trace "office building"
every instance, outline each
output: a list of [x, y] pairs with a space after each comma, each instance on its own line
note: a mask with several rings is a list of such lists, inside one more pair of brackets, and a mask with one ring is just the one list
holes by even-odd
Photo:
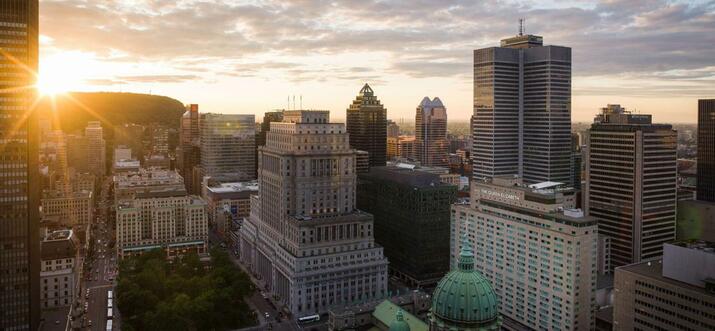
[[368, 152], [366, 151], [356, 150], [356, 173], [358, 174], [365, 173], [369, 172], [370, 166], [370, 157]]
[[439, 98], [436, 97], [432, 100], [425, 96], [417, 108], [415, 126], [415, 135], [416, 139], [415, 144], [416, 158], [422, 165], [429, 166], [433, 166], [448, 167], [448, 154], [449, 144], [447, 138], [447, 114], [446, 109]]
[[259, 194], [251, 199], [251, 214], [241, 227], [240, 259], [258, 276], [270, 295], [277, 297], [280, 304], [297, 316], [302, 316], [325, 312], [332, 307], [341, 306], [360, 300], [372, 299], [384, 296], [387, 290], [387, 261], [383, 255], [383, 248], [374, 243], [373, 215], [357, 210], [355, 201], [356, 181], [355, 151], [350, 147], [344, 124], [330, 123], [328, 111], [285, 111], [283, 122], [273, 122], [267, 136], [267, 144], [259, 149]]
[[697, 200], [715, 202], [715, 99], [702, 99], [698, 101], [698, 125], [697, 148]]
[[144, 169], [142, 168], [135, 172], [118, 173], [113, 176], [113, 188], [115, 204], [124, 201], [147, 197], [165, 192], [170, 195], [175, 196], [179, 196], [187, 194], [182, 177], [176, 172], [168, 170], [156, 169]]
[[355, 99], [346, 111], [346, 126], [349, 136], [350, 146], [354, 149], [368, 152], [370, 167], [379, 166], [385, 166], [386, 162], [387, 116], [387, 111], [375, 95], [371, 87], [367, 84], [365, 84]]
[[100, 178], [105, 175], [106, 165], [106, 143], [103, 136], [103, 129], [99, 121], [89, 121], [85, 130], [85, 137], [87, 140], [87, 163], [89, 172]]
[[416, 141], [415, 136], [404, 136], [393, 137], [387, 137], [387, 157], [389, 160], [402, 159], [412, 160], [416, 160]]
[[58, 217], [62, 223], [68, 227], [83, 224], [90, 224], [93, 213], [93, 191], [75, 191], [71, 192], [52, 190], [45, 190], [41, 199], [42, 213], [43, 217]]
[[255, 115], [219, 114], [206, 113], [200, 117], [200, 140], [201, 168], [202, 178], [207, 176], [212, 178], [239, 181], [255, 179]]
[[195, 183], [194, 176], [196, 172], [195, 170], [200, 164], [200, 148], [199, 141], [200, 137], [199, 116], [199, 106], [195, 104], [186, 105], [186, 111], [182, 116], [180, 123], [179, 134], [179, 145], [177, 149], [177, 163], [179, 172], [184, 180], [187, 192], [191, 194], [198, 194], [201, 190]]
[[549, 45], [544, 47], [542, 36], [520, 34], [516, 36], [501, 40], [500, 46], [474, 50], [474, 98], [472, 122], [473, 145], [472, 154], [474, 179], [481, 179], [504, 175], [520, 175], [526, 184], [550, 181], [571, 183], [571, 48]]
[[[90, 173], [90, 170], [88, 160], [89, 150], [87, 138], [85, 136], [70, 134], [64, 135], [66, 149], [67, 161], [67, 166], [81, 173]], [[97, 176], [93, 172], [92, 175]]]
[[[278, 122], [282, 121], [283, 117], [283, 110], [277, 110], [273, 111], [264, 113], [263, 121], [261, 123], [257, 133], [256, 134], [256, 141], [255, 162], [256, 166], [258, 166], [258, 147], [265, 146], [267, 133], [270, 129], [270, 123], [274, 122]], [[257, 172], [256, 175], [257, 178]]]
[[151, 129], [151, 155], [167, 155], [169, 151], [169, 132], [168, 128], [161, 126], [156, 126]]
[[59, 230], [47, 234], [41, 243], [41, 265], [40, 280], [42, 309], [70, 306], [76, 294], [76, 287], [80, 281], [78, 273], [79, 272], [78, 253], [81, 245], [72, 230]]
[[677, 201], [676, 164], [677, 134], [669, 124], [653, 124], [651, 115], [629, 113], [619, 105], [607, 105], [596, 118], [589, 131], [589, 144], [586, 162], [586, 183], [584, 205], [588, 214], [599, 220], [599, 234], [611, 237], [611, 266], [615, 267], [647, 260], [658, 259], [662, 254], [662, 244], [675, 239], [676, 205]]
[[358, 209], [374, 214], [374, 231], [375, 241], [384, 247], [384, 252], [390, 262], [390, 274], [400, 279], [411, 287], [423, 287], [435, 285], [449, 270], [450, 206], [456, 200], [457, 186], [443, 183], [439, 175], [404, 167], [388, 166], [371, 168], [369, 173], [359, 175], [357, 197]]
[[699, 240], [715, 242], [715, 202], [695, 200], [679, 200], [677, 206], [676, 239], [680, 241], [691, 240]]
[[474, 261], [476, 270], [486, 277], [499, 297], [499, 311], [504, 318], [504, 324], [523, 325], [531, 329], [589, 330], [594, 328], [596, 303], [595, 299], [597, 268], [597, 221], [575, 208], [576, 199], [574, 190], [564, 184], [549, 182], [525, 185], [521, 179], [512, 175], [495, 177], [487, 180], [474, 182], [471, 189], [470, 203], [453, 204], [451, 219], [451, 269], [456, 269], [459, 264], [459, 255], [464, 246], [459, 243], [465, 236], [474, 248]]
[[400, 134], [400, 129], [398, 124], [391, 120], [387, 120], [387, 138], [394, 138], [399, 136]]
[[[249, 217], [250, 213], [250, 196], [258, 194], [258, 185], [257, 181], [236, 182], [220, 182], [208, 177], [204, 179], [202, 198], [206, 201], [207, 209], [208, 222], [213, 225], [217, 233], [222, 239], [226, 240], [231, 228], [231, 223], [234, 217], [240, 219]], [[221, 217], [224, 212], [228, 210], [230, 217]]]
[[0, 3], [0, 43], [3, 79], [0, 83], [0, 129], [3, 138], [0, 142], [0, 330], [38, 330], [41, 304], [39, 288], [40, 260], [40, 240], [38, 233], [40, 194], [40, 177], [38, 171], [38, 149], [39, 143], [38, 120], [34, 109], [30, 109], [35, 101], [36, 93], [34, 88], [38, 66], [38, 0], [5, 0]]
[[615, 272], [613, 314], [613, 330], [691, 330], [695, 331], [715, 329], [715, 244], [711, 242], [695, 242], [691, 243], [680, 242], [664, 245], [662, 261], [642, 262], [616, 268]]

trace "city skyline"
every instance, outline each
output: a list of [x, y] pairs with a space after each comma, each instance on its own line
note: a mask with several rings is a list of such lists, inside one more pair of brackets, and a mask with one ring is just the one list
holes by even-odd
[[[366, 83], [379, 90], [390, 119], [410, 118], [415, 103], [426, 95], [440, 95], [454, 120], [467, 120], [472, 112], [471, 61], [472, 49], [495, 46], [498, 40], [518, 34], [518, 17], [526, 17], [525, 32], [540, 35], [551, 45], [567, 45], [573, 48], [573, 122], [590, 122], [594, 110], [606, 103], [620, 103], [629, 109], [653, 114], [664, 123], [696, 123], [696, 99], [713, 95], [713, 67], [709, 62], [715, 52], [707, 27], [715, 22], [714, 5], [703, 1], [689, 2], [577, 2], [515, 3], [461, 5], [457, 3], [436, 4], [429, 2], [407, 8], [395, 2], [348, 4], [289, 4], [266, 2], [256, 6], [242, 3], [139, 2], [129, 5], [116, 0], [89, 4], [79, 1], [46, 1], [41, 2], [40, 20], [41, 68], [40, 87], [46, 91], [119, 91], [167, 95], [186, 103], [199, 103], [208, 112], [260, 114], [275, 108], [288, 108], [287, 95], [302, 96], [303, 108], [328, 109], [336, 113], [335, 120], [345, 120], [339, 111], [350, 105], [355, 89]], [[235, 97], [250, 86], [251, 98]], [[444, 24], [427, 24], [436, 19]], [[69, 22], [61, 17], [74, 17]]]

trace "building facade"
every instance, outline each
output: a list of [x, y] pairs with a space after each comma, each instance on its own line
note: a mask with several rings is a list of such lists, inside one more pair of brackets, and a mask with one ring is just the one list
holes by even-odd
[[88, 171], [96, 176], [101, 177], [105, 175], [106, 171], [106, 142], [103, 133], [103, 129], [99, 121], [89, 121], [85, 130], [85, 137], [87, 140], [87, 156]]
[[473, 143], [472, 147], [473, 177], [479, 179], [505, 175], [519, 175], [528, 183], [551, 181], [570, 183], [571, 133], [571, 48], [559, 46], [543, 46], [543, 37], [532, 35], [520, 35], [502, 40], [500, 46], [474, 50], [474, 104], [472, 120]]
[[416, 152], [415, 150], [416, 140], [415, 136], [400, 136], [396, 137], [387, 137], [387, 156], [389, 160], [400, 159], [416, 160]]
[[703, 201], [715, 202], [715, 99], [702, 99], [698, 101], [698, 117], [697, 156], [697, 199]]
[[443, 183], [439, 175], [395, 166], [371, 168], [369, 173], [359, 175], [357, 198], [358, 208], [374, 215], [374, 229], [376, 242], [384, 247], [384, 252], [390, 262], [390, 274], [399, 278], [411, 287], [422, 287], [434, 285], [449, 271], [450, 206], [456, 199], [457, 187]]
[[79, 267], [78, 262], [78, 253], [80, 244], [72, 230], [60, 230], [48, 234], [43, 240], [41, 244], [41, 267], [40, 280], [42, 309], [70, 306], [76, 294], [76, 287], [79, 281], [78, 276]]
[[280, 303], [297, 316], [326, 312], [329, 308], [353, 302], [383, 296], [387, 289], [387, 263], [381, 247], [374, 243], [373, 216], [357, 210], [355, 200], [356, 181], [355, 152], [350, 147], [344, 124], [330, 123], [328, 111], [285, 111], [283, 122], [272, 122], [266, 143], [259, 151], [259, 196], [252, 196], [251, 215], [241, 227], [240, 259], [262, 280], [263, 285]]
[[208, 227], [206, 211], [206, 203], [198, 197], [181, 194], [171, 194], [164, 192], [149, 196], [119, 203], [116, 209], [116, 241], [117, 255], [119, 259], [140, 254], [156, 248], [163, 248], [170, 259], [190, 252], [201, 254], [207, 253], [208, 245]]
[[440, 99], [436, 97], [432, 100], [425, 96], [417, 108], [415, 124], [415, 153], [416, 158], [422, 165], [429, 166], [433, 166], [448, 167], [449, 143], [447, 139], [447, 114], [446, 109]]
[[354, 149], [368, 152], [370, 167], [386, 165], [387, 114], [386, 110], [375, 95], [371, 87], [367, 84], [365, 84], [355, 99], [346, 111], [346, 126], [349, 136], [350, 146]]
[[255, 175], [255, 115], [219, 114], [202, 114], [200, 121], [200, 140], [201, 168], [202, 176], [240, 181], [254, 179]]
[[68, 193], [60, 191], [50, 190], [44, 190], [41, 202], [43, 217], [57, 217], [64, 222], [64, 224], [70, 227], [75, 225], [86, 224], [90, 224], [93, 213], [93, 191], [77, 191]]
[[702, 331], [715, 329], [715, 256], [715, 244], [708, 242], [682, 243], [664, 244], [663, 261], [643, 262], [617, 268], [615, 272], [613, 314], [613, 330], [687, 330]]
[[589, 330], [595, 328], [596, 288], [597, 221], [575, 208], [575, 192], [559, 183], [547, 182], [525, 186], [519, 177], [503, 176], [473, 183], [470, 203], [454, 204], [452, 208], [451, 225], [451, 266], [454, 271], [459, 264], [459, 253], [462, 249], [460, 238], [466, 238], [474, 248], [475, 269], [488, 279], [499, 298], [499, 310], [507, 324], [524, 325], [531, 329], [566, 330]]
[[[238, 182], [219, 182], [215, 181], [210, 178], [205, 178], [202, 192], [202, 196], [207, 204], [208, 223], [213, 225], [221, 239], [228, 240], [232, 226], [233, 218], [246, 218], [250, 216], [250, 196], [258, 194], [258, 184], [256, 181]], [[229, 212], [230, 217], [221, 217], [225, 210]]]
[[146, 197], [166, 192], [173, 195], [186, 195], [187, 193], [183, 182], [183, 178], [175, 171], [156, 169], [145, 169], [141, 168], [140, 171], [115, 174], [113, 177], [113, 187], [115, 203]]
[[631, 114], [618, 105], [608, 105], [597, 117], [589, 132], [589, 143], [586, 165], [586, 183], [584, 205], [588, 214], [599, 220], [599, 233], [611, 238], [611, 266], [615, 267], [647, 260], [658, 259], [662, 254], [662, 244], [674, 240], [676, 236], [675, 229], [677, 198], [677, 134], [670, 125], [652, 123], [651, 115]]
[[0, 32], [3, 36], [0, 40], [0, 57], [4, 77], [0, 84], [0, 128], [3, 138], [0, 142], [0, 285], [0, 330], [37, 330], [40, 319], [40, 298], [39, 285], [40, 263], [40, 240], [38, 233], [40, 194], [40, 177], [38, 171], [38, 151], [39, 143], [38, 120], [32, 107], [36, 97], [35, 84], [38, 67], [38, 0], [8, 0], [0, 2]]
[[178, 170], [183, 178], [187, 192], [194, 194], [199, 194], [200, 188], [195, 185], [194, 175], [196, 169], [200, 164], [200, 147], [199, 142], [200, 136], [199, 117], [199, 108], [198, 104], [186, 105], [186, 111], [181, 117], [179, 132], [180, 136], [177, 151]]

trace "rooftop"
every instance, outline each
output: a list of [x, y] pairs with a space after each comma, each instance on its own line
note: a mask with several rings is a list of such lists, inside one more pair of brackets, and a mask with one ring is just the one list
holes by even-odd
[[417, 188], [421, 188], [445, 186], [452, 186], [441, 182], [439, 175], [432, 173], [423, 171], [419, 169], [415, 169], [414, 166], [401, 164], [400, 165], [394, 166], [372, 167], [368, 173], [359, 175], [360, 177], [369, 179], [372, 178], [379, 180], [392, 182], [411, 186]]
[[77, 239], [74, 235], [72, 230], [60, 230], [49, 233], [41, 243], [41, 260], [54, 260], [59, 259], [72, 258], [76, 256], [77, 248], [79, 246]]
[[616, 268], [616, 272], [627, 272], [632, 273], [677, 287], [687, 290], [702, 293], [706, 295], [712, 296], [715, 301], [715, 293], [706, 291], [704, 288], [693, 285], [663, 276], [663, 265], [662, 261], [651, 261], [649, 262], [644, 262], [618, 267]]
[[235, 182], [226, 182], [213, 185], [207, 186], [207, 190], [214, 193], [230, 193], [237, 192], [254, 191], [258, 191], [259, 187], [258, 182], [254, 180], [255, 181]]

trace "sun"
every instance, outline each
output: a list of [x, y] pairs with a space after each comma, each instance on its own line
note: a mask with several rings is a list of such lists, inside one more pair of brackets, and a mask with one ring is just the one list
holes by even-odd
[[62, 94], [79, 89], [83, 86], [85, 76], [91, 65], [91, 55], [79, 52], [71, 51], [67, 52], [60, 52], [48, 55], [40, 58], [39, 69], [36, 85], [38, 92], [42, 95], [51, 95]]
[[40, 71], [37, 80], [36, 86], [39, 93], [44, 96], [47, 95], [54, 95], [67, 93], [69, 87], [66, 80], [65, 81], [61, 75], [55, 75], [50, 71]]

